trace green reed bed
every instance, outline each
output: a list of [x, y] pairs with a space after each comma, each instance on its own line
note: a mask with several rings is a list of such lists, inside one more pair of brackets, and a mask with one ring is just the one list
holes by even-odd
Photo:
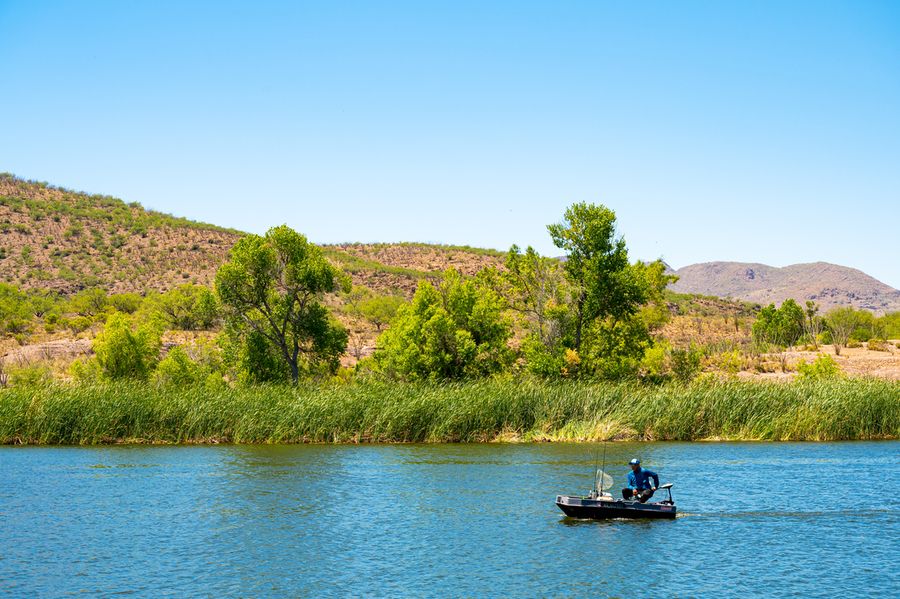
[[684, 440], [716, 439], [795, 440], [892, 439], [900, 437], [900, 383], [867, 379], [848, 379], [802, 383], [703, 382], [688, 386], [658, 386], [569, 382], [515, 381], [508, 379], [437, 385], [360, 382], [355, 384], [289, 387], [269, 386], [235, 389], [161, 388], [140, 384], [57, 385], [0, 390], [0, 444], [92, 444], [126, 442], [160, 443], [431, 442], [550, 440], [594, 441], [605, 439]]

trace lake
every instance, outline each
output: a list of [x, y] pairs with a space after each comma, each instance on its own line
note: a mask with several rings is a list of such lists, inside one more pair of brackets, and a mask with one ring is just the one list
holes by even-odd
[[222, 446], [0, 447], [0, 595], [41, 596], [134, 594], [140, 596], [573, 596], [800, 596], [900, 596], [900, 442], [850, 442], [846, 443], [608, 443], [605, 460], [619, 490], [627, 471], [626, 460], [636, 456], [674, 485], [673, 494], [681, 512], [675, 521], [577, 521], [566, 519], [553, 503], [557, 493], [586, 494], [602, 445], [573, 444], [326, 446]]

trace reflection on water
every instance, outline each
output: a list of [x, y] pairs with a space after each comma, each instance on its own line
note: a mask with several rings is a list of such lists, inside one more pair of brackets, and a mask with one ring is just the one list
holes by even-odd
[[315, 595], [516, 596], [588, 594], [604, 596], [662, 593], [669, 595], [855, 595], [878, 579], [879, 592], [900, 593], [900, 577], [892, 565], [900, 553], [900, 445], [887, 442], [828, 444], [610, 444], [606, 449], [607, 468], [621, 483], [627, 471], [626, 460], [636, 456], [674, 485], [673, 494], [681, 512], [675, 521], [584, 521], [565, 518], [554, 505], [555, 495], [588, 493], [599, 447], [573, 444], [525, 445], [276, 446], [41, 448], [0, 448], [0, 594], [15, 596], [90, 594], [296, 596]]

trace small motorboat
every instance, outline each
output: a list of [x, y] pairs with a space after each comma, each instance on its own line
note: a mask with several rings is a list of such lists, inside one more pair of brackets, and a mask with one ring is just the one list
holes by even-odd
[[676, 518], [677, 509], [672, 498], [671, 491], [672, 483], [667, 483], [660, 486], [657, 490], [666, 490], [668, 494], [667, 498], [657, 502], [640, 503], [636, 500], [615, 499], [608, 493], [594, 491], [588, 496], [577, 496], [557, 495], [556, 504], [568, 517], [583, 519], [605, 519], [624, 518], [631, 519], [654, 518], [672, 519]]

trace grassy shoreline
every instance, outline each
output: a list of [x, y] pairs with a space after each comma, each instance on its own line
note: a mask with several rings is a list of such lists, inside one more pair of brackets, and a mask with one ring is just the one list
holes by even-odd
[[845, 379], [796, 383], [701, 382], [689, 386], [520, 381], [506, 379], [439, 385], [393, 384], [378, 382], [296, 387], [258, 387], [238, 389], [156, 388], [143, 384], [54, 385], [0, 390], [0, 444], [231, 443], [474, 442], [640, 440], [779, 440], [812, 441], [900, 439], [900, 383], [871, 379]]

